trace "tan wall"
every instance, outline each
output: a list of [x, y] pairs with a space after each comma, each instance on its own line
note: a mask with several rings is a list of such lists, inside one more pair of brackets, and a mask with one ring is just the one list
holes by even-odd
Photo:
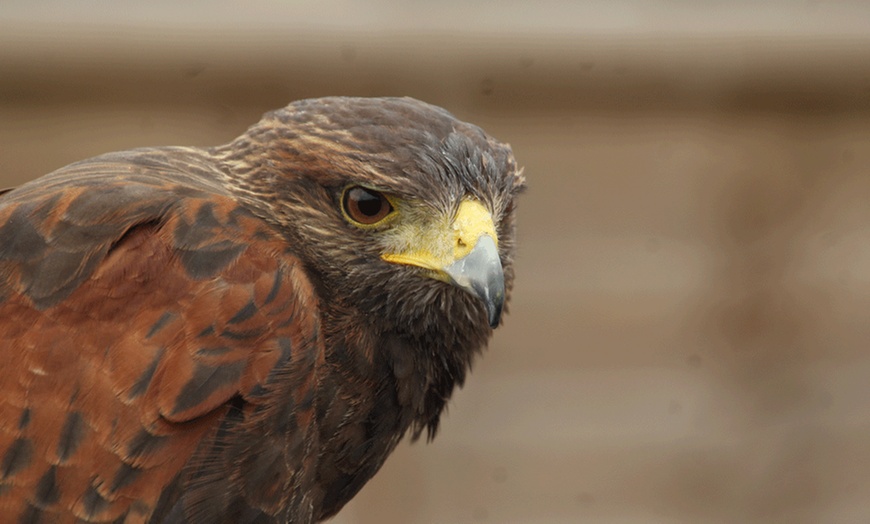
[[0, 185], [21, 183], [72, 161], [107, 151], [147, 145], [210, 145], [228, 141], [268, 110], [298, 98], [327, 95], [410, 95], [444, 106], [512, 144], [531, 184], [522, 202], [517, 289], [508, 319], [463, 391], [456, 396], [440, 435], [432, 445], [403, 445], [335, 523], [810, 522], [870, 522], [870, 324], [870, 40], [855, 35], [742, 32], [614, 35], [603, 32], [522, 32], [522, 18], [512, 30], [441, 32], [342, 30], [261, 33], [250, 29], [186, 31], [183, 23], [170, 27], [45, 23], [32, 18], [4, 18], [0, 10]]

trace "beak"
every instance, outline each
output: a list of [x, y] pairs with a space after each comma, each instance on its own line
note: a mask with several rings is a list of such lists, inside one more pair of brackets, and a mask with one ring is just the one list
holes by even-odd
[[492, 217], [483, 205], [475, 200], [467, 199], [460, 204], [453, 222], [445, 230], [437, 231], [419, 229], [414, 232], [413, 246], [400, 253], [388, 253], [381, 256], [387, 262], [417, 266], [430, 270], [432, 278], [450, 283], [480, 299], [486, 308], [489, 323], [492, 328], [498, 327], [505, 298], [504, 276], [497, 245], [497, 237]]
[[444, 268], [444, 272], [449, 276], [452, 283], [478, 297], [483, 301], [487, 311], [490, 327], [495, 328], [499, 324], [505, 296], [504, 274], [495, 242], [490, 236], [484, 235], [479, 238], [476, 244], [469, 254]]

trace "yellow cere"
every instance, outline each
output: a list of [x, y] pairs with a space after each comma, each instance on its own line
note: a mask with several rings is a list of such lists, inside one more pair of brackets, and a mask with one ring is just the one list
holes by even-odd
[[482, 235], [487, 234], [494, 240], [497, 247], [498, 241], [491, 214], [482, 204], [475, 200], [468, 199], [461, 202], [453, 224], [454, 237], [456, 241], [454, 248], [454, 261], [463, 258], [471, 252]]
[[418, 266], [435, 271], [440, 271], [456, 261], [466, 256], [473, 250], [481, 236], [488, 235], [498, 244], [498, 240], [491, 214], [479, 201], [467, 199], [461, 202], [452, 224], [408, 224], [404, 228], [403, 235], [409, 240], [399, 252], [382, 254], [382, 260], [393, 263]]

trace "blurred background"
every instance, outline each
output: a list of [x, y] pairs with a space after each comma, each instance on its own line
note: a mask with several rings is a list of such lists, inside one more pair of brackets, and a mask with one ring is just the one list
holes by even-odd
[[522, 200], [516, 292], [509, 315], [465, 388], [457, 394], [434, 444], [401, 445], [377, 477], [332, 521], [337, 524], [683, 522], [870, 523], [870, 179], [870, 2], [649, 0], [392, 2], [308, 1], [81, 2], [1, 0], [0, 5], [0, 186], [22, 183], [76, 160], [112, 150], [154, 145], [214, 145], [227, 142], [268, 111], [296, 99], [332, 95], [409, 95], [443, 106], [512, 145], [531, 187]]

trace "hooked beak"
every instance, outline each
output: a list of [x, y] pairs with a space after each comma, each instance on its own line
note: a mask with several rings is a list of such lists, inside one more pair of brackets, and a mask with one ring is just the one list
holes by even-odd
[[505, 296], [504, 274], [495, 242], [488, 234], [480, 237], [471, 252], [464, 257], [455, 261], [443, 270], [450, 278], [452, 283], [478, 297], [483, 301], [487, 311], [490, 327], [495, 328], [499, 324]]
[[483, 205], [475, 200], [467, 199], [460, 204], [449, 230], [430, 241], [421, 239], [409, 249], [401, 253], [388, 253], [381, 256], [387, 262], [417, 266], [430, 270], [432, 278], [450, 283], [480, 299], [486, 308], [490, 327], [494, 328], [499, 325], [505, 298], [504, 274], [497, 246], [497, 237], [492, 217]]

